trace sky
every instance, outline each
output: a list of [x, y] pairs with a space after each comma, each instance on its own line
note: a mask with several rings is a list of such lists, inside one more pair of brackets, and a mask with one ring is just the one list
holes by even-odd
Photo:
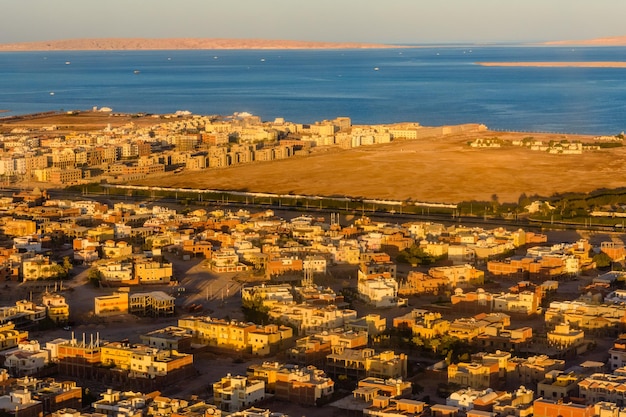
[[83, 38], [244, 38], [337, 42], [389, 43], [394, 44], [503, 42], [535, 42], [557, 40], [579, 40], [626, 35], [626, 1], [621, 0], [138, 0], [4, 0], [0, 14], [0, 43], [5, 43]]

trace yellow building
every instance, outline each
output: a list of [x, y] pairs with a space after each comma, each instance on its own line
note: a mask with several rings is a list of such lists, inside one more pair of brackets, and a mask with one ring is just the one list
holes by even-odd
[[47, 315], [50, 319], [56, 323], [66, 323], [69, 319], [69, 306], [66, 302], [65, 297], [59, 294], [53, 293], [45, 293], [42, 298], [42, 304], [46, 307], [47, 311]]
[[488, 363], [484, 364], [472, 362], [473, 363], [463, 363], [451, 364], [448, 367], [448, 383], [455, 383], [461, 386], [474, 388], [475, 389], [485, 389], [491, 387], [496, 387], [499, 376], [499, 367], [497, 362]]
[[33, 258], [23, 260], [22, 265], [22, 273], [24, 281], [29, 281], [41, 279], [47, 279], [57, 277], [59, 273], [58, 266], [56, 262], [50, 260], [50, 257], [38, 255]]
[[180, 353], [168, 350], [160, 350], [142, 346], [132, 350], [131, 361], [130, 363], [131, 377], [146, 378], [154, 378], [160, 376], [165, 376], [173, 371], [187, 367], [193, 366], [193, 355]]
[[95, 228], [92, 228], [87, 231], [87, 237], [92, 239], [97, 242], [103, 242], [114, 239], [115, 235], [113, 227], [107, 226], [102, 226], [102, 225]]
[[326, 363], [326, 368], [329, 375], [333, 377], [344, 375], [349, 378], [360, 379], [367, 377], [388, 378], [405, 378], [407, 375], [407, 356], [404, 354], [396, 354], [392, 351], [386, 351], [376, 354], [374, 350], [370, 348], [360, 349], [346, 349], [342, 347], [333, 347], [333, 352], [327, 356]]
[[19, 330], [15, 329], [15, 325], [11, 322], [9, 322], [4, 324], [0, 325], [0, 350], [4, 350], [17, 347], [20, 341], [24, 340], [28, 338], [28, 331]]
[[130, 345], [125, 343], [113, 342], [102, 346], [100, 360], [103, 365], [131, 371], [130, 376], [137, 378], [153, 378], [159, 376], [164, 376], [173, 371], [182, 368], [193, 365], [193, 355], [179, 353], [174, 350], [163, 350], [143, 345]]
[[55, 168], [49, 168], [49, 182], [57, 184], [68, 184], [75, 183], [79, 182], [82, 178], [82, 172], [80, 169], [70, 168], [65, 169]]
[[584, 330], [579, 330], [571, 329], [569, 324], [564, 323], [556, 326], [555, 330], [547, 333], [548, 342], [550, 345], [559, 347], [563, 348], [578, 345], [584, 341]]
[[122, 241], [116, 243], [112, 240], [107, 240], [102, 247], [103, 254], [104, 258], [112, 259], [128, 257], [132, 255], [132, 246], [126, 242]]
[[96, 297], [94, 299], [94, 314], [97, 316], [124, 314], [128, 313], [129, 303], [129, 294], [126, 292], [118, 292], [111, 295]]
[[15, 219], [7, 218], [2, 228], [4, 234], [10, 236], [26, 236], [35, 234], [37, 230], [37, 226], [35, 222], [31, 220], [19, 219]]
[[257, 329], [248, 333], [248, 345], [250, 348], [252, 353], [258, 355], [268, 355], [283, 347], [287, 343], [291, 341], [293, 337], [293, 328], [286, 326], [271, 324], [272, 325], [258, 326]]
[[135, 259], [134, 268], [135, 279], [138, 280], [139, 284], [158, 284], [169, 283], [173, 274], [172, 264], [170, 263], [161, 262], [150, 259]]
[[193, 339], [195, 343], [204, 344], [211, 346], [224, 348], [233, 350], [242, 351], [248, 349], [248, 333], [256, 331], [257, 326], [251, 323], [233, 322], [217, 319], [213, 319], [209, 317], [191, 317], [187, 318], [179, 319], [178, 324], [179, 327], [190, 329], [193, 335]]
[[293, 335], [293, 328], [286, 326], [280, 326], [273, 324], [263, 326], [247, 323], [214, 319], [207, 317], [192, 317], [179, 319], [178, 326], [191, 331], [193, 342], [236, 351], [246, 351], [258, 355], [267, 355], [275, 352], [291, 342]]
[[442, 319], [440, 313], [427, 313], [422, 320], [416, 322], [411, 328], [413, 335], [421, 338], [430, 339], [446, 334], [447, 334], [450, 328], [450, 323], [448, 320]]
[[111, 366], [120, 369], [129, 370], [131, 365], [131, 357], [133, 352], [129, 345], [121, 342], [111, 342], [101, 347], [101, 363], [105, 366]]

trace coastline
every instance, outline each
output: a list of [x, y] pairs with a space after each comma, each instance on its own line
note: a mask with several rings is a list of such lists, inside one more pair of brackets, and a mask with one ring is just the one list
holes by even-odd
[[605, 61], [606, 62], [476, 62], [477, 65], [489, 67], [562, 67], [585, 68], [626, 68], [626, 62], [617, 61], [613, 62], [609, 62]]
[[404, 48], [416, 48], [417, 46], [349, 42], [322, 42], [283, 40], [246, 39], [186, 38], [151, 39], [145, 38], [108, 38], [104, 39], [76, 39], [0, 44], [0, 52], [71, 51], [105, 51], [128, 50], [274, 50], [317, 49], [381, 49]]

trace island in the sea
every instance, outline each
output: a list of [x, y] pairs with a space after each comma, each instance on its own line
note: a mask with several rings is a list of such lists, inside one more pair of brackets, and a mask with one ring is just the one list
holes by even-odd
[[590, 61], [586, 62], [582, 61], [547, 61], [545, 62], [478, 62], [477, 64], [482, 66], [499, 67], [565, 67], [588, 68], [626, 68], [626, 62], [622, 61]]
[[371, 43], [343, 42], [320, 42], [289, 40], [243, 39], [209, 38], [92, 38], [90, 39], [72, 39], [0, 44], [0, 52], [19, 51], [87, 50], [223, 50], [230, 49], [234, 50], [245, 49], [366, 49], [407, 47], [406, 46]]

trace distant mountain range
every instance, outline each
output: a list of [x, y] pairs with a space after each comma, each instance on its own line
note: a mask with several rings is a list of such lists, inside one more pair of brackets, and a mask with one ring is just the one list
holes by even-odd
[[572, 45], [583, 46], [626, 46], [626, 36], [620, 36], [618, 37], [611, 37], [599, 38], [588, 40], [576, 40], [554, 41], [547, 42], [543, 43], [544, 45], [559, 46], [568, 46]]
[[[54, 51], [77, 50], [197, 50], [256, 49], [260, 50], [301, 49], [374, 49], [411, 47], [416, 46], [368, 43], [346, 42], [323, 42], [284, 40], [249, 39], [202, 38], [89, 38], [85, 39], [72, 39], [0, 44], [0, 52], [15, 51]], [[569, 40], [545, 42], [541, 45], [554, 46], [626, 46], [626, 36], [610, 37], [587, 40]]]
[[402, 47], [397, 45], [358, 43], [311, 42], [305, 41], [281, 40], [243, 39], [197, 38], [167, 38], [163, 39], [149, 38], [98, 38], [96, 39], [76, 39], [0, 44], [0, 51], [38, 51], [71, 50], [194, 50], [203, 49], [207, 50], [242, 49], [358, 49], [391, 48]]

